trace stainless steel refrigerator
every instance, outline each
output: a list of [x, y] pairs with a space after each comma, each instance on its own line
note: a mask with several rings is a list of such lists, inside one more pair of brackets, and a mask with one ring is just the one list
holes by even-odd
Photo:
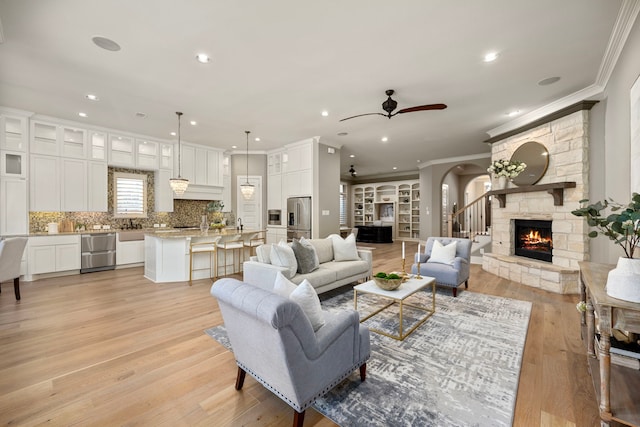
[[296, 197], [287, 199], [287, 238], [289, 242], [294, 238], [301, 238], [299, 237], [311, 238], [311, 197]]

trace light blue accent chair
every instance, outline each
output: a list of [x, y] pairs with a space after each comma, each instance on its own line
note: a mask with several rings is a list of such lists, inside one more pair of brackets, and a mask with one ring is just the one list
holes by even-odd
[[[468, 289], [468, 281], [470, 273], [471, 240], [462, 238], [434, 237], [429, 237], [426, 242], [423, 253], [416, 253], [414, 261], [411, 270], [412, 274], [417, 274], [417, 262], [420, 261], [420, 275], [424, 276], [435, 277], [437, 285], [452, 288], [453, 296], [457, 297], [457, 289], [463, 282]], [[448, 264], [428, 262], [431, 255], [433, 244], [437, 240], [445, 246], [454, 241], [457, 241], [456, 248], [456, 255], [453, 264]]]
[[370, 356], [369, 329], [359, 323], [358, 312], [347, 310], [335, 314], [324, 312], [325, 324], [315, 332], [308, 318], [297, 303], [265, 289], [230, 278], [222, 278], [211, 286], [211, 295], [217, 299], [238, 368], [235, 389], [241, 390], [247, 372], [292, 407], [294, 411], [293, 426], [302, 426], [306, 409], [319, 397], [326, 393], [359, 368], [361, 380], [366, 380], [366, 362]]

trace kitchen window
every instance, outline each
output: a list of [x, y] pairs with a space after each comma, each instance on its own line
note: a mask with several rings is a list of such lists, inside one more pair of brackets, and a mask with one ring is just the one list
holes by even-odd
[[147, 218], [147, 175], [143, 174], [137, 174], [118, 172], [114, 172], [113, 177], [114, 201], [114, 218]]

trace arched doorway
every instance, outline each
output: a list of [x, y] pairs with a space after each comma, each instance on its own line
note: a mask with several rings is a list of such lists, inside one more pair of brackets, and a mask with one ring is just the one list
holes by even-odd
[[475, 164], [461, 163], [450, 168], [442, 179], [440, 199], [441, 209], [440, 232], [442, 236], [448, 236], [451, 220], [451, 229], [454, 235], [465, 237], [466, 230], [479, 227], [484, 231], [490, 223], [490, 210], [483, 204], [481, 213], [476, 206], [474, 212], [469, 212], [464, 216], [457, 218], [451, 218], [451, 215], [478, 199], [490, 189], [491, 181], [485, 169]]

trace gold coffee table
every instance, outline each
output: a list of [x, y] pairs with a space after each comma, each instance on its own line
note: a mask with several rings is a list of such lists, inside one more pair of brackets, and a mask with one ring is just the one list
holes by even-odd
[[[370, 330], [397, 340], [403, 340], [430, 317], [435, 311], [435, 288], [436, 282], [434, 277], [422, 277], [421, 279], [411, 278], [407, 281], [401, 284], [397, 289], [390, 291], [384, 290], [377, 286], [373, 280], [354, 286], [354, 308], [357, 312], [358, 296], [359, 293], [366, 293], [379, 296], [391, 300], [388, 304], [368, 315], [360, 320], [361, 323], [372, 317], [395, 304], [399, 304], [399, 331], [398, 335], [393, 335], [377, 329], [370, 328]], [[426, 287], [431, 284], [432, 288], [432, 301], [431, 308], [418, 306], [413, 304], [406, 303], [405, 299]], [[421, 319], [406, 332], [403, 331], [403, 306], [408, 306], [426, 313]]]

